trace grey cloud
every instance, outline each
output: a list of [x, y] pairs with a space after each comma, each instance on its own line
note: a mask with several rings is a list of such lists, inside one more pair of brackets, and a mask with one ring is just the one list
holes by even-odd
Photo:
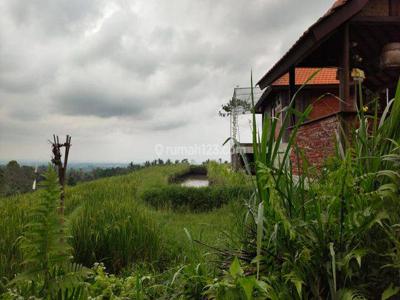
[[153, 122], [153, 124], [148, 125], [147, 128], [154, 131], [169, 131], [171, 130], [185, 127], [189, 122], [187, 120], [177, 119], [176, 120], [156, 121]]
[[[0, 19], [0, 138], [9, 141], [8, 156], [12, 157], [11, 149], [23, 149], [26, 141], [42, 140], [54, 130], [74, 134], [75, 140], [84, 140], [89, 135], [93, 135], [93, 143], [101, 150], [105, 142], [99, 136], [106, 131], [108, 140], [121, 146], [131, 139], [149, 145], [148, 134], [156, 135], [157, 139], [179, 143], [221, 143], [229, 132], [229, 122], [217, 117], [218, 108], [232, 95], [232, 88], [237, 85], [248, 85], [251, 67], [256, 81], [306, 28], [327, 9], [332, 0], [251, 0], [206, 0], [202, 1], [174, 0], [167, 1], [149, 0], [126, 1], [122, 0], [2, 0], [0, 4], [2, 15]], [[76, 150], [82, 154], [82, 160], [89, 159], [105, 160], [101, 153], [94, 153], [92, 158], [83, 150]], [[132, 148], [127, 148], [120, 153], [127, 159], [134, 154]]]
[[132, 76], [137, 75], [146, 77], [155, 72], [159, 62], [162, 57], [148, 48], [152, 47], [136, 29], [137, 17], [132, 11], [119, 9], [105, 19], [98, 30], [88, 36], [80, 46], [80, 49], [76, 55], [76, 61], [81, 64], [89, 65], [94, 62], [101, 60], [109, 61], [119, 65], [119, 67], [126, 69], [132, 72]]
[[55, 1], [51, 0], [37, 0], [33, 1], [17, 0], [8, 1], [8, 9], [14, 21], [17, 25], [29, 27], [33, 24], [38, 26], [40, 30], [47, 34], [56, 34], [65, 33], [76, 30], [79, 30], [80, 26], [83, 26], [93, 18], [97, 17], [100, 13], [103, 7], [103, 1], [97, 0], [87, 0], [83, 1], [79, 0], [59, 0]]
[[74, 87], [74, 89], [69, 89], [57, 95], [56, 110], [59, 113], [68, 115], [89, 116], [97, 116], [102, 118], [123, 116], [140, 117], [144, 117], [144, 113], [146, 112], [146, 108], [141, 101], [134, 96], [113, 94], [99, 90], [80, 87]]

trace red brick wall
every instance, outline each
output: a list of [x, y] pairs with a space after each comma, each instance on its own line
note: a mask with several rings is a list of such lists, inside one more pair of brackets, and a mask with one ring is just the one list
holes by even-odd
[[313, 108], [309, 116], [309, 119], [312, 120], [335, 113], [339, 112], [340, 108], [340, 104], [338, 99], [331, 95], [327, 95], [319, 100], [320, 95], [314, 95], [313, 94], [311, 102], [312, 101]]
[[[336, 133], [339, 127], [339, 121], [338, 117], [335, 113], [334, 115], [307, 123], [300, 127], [296, 139], [296, 144], [304, 153], [309, 164], [318, 168], [322, 166], [326, 159], [330, 156], [334, 155], [336, 142]], [[297, 157], [294, 150], [291, 154], [291, 160], [293, 167], [293, 172], [298, 175], [298, 170]], [[300, 161], [300, 166], [303, 164]]]

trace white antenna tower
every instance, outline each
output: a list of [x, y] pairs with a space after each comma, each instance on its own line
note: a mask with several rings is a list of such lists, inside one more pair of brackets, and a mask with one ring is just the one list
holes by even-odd
[[[250, 112], [251, 104], [251, 88], [249, 87], [241, 88], [237, 86], [234, 90], [234, 93], [232, 99], [232, 110], [230, 118], [231, 140], [231, 146], [234, 140], [240, 142], [240, 136], [239, 115], [246, 114]], [[261, 96], [262, 92], [258, 87], [253, 88], [254, 102], [256, 103]]]
[[232, 108], [231, 117], [230, 115], [231, 121], [231, 143], [232, 143], [237, 140], [238, 140], [238, 115], [237, 100], [234, 95], [233, 99], [232, 97], [232, 102], [234, 105]]
[[35, 175], [32, 187], [32, 190], [36, 190], [37, 181], [38, 171], [38, 166], [36, 165], [34, 173], [34, 177]]

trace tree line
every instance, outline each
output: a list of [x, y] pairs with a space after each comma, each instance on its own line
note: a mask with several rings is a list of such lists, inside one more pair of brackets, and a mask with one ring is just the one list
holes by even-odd
[[[38, 166], [37, 175], [35, 173], [35, 168], [31, 166], [20, 165], [17, 161], [13, 160], [4, 165], [0, 165], [0, 196], [9, 196], [23, 193], [32, 192], [33, 182], [36, 177], [37, 183], [43, 180], [40, 174], [43, 174], [46, 170], [48, 166]], [[67, 172], [67, 185], [73, 186], [79, 183], [98, 179], [108, 177], [122, 175], [148, 167], [158, 165], [185, 164], [189, 163], [189, 159], [176, 160], [166, 159], [168, 160], [156, 159], [152, 161], [146, 161], [143, 163], [130, 163], [125, 167], [95, 168], [91, 170], [88, 170], [80, 168], [69, 168]]]

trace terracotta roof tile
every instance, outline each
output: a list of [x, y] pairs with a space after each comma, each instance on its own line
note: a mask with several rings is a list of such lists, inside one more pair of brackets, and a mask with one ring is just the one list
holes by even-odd
[[[339, 84], [337, 77], [337, 68], [322, 68], [319, 72], [307, 85], [324, 85]], [[319, 68], [296, 68], [295, 72], [296, 78], [296, 85], [301, 85], [305, 83]], [[289, 74], [287, 73], [273, 83], [272, 86], [289, 86]]]
[[333, 14], [339, 9], [344, 6], [349, 2], [352, 0], [336, 0], [328, 11], [306, 30], [294, 44], [272, 68], [261, 78], [257, 84], [259, 85], [268, 74], [270, 72], [282, 61], [286, 59], [286, 58], [293, 49], [298, 45], [299, 45], [306, 36], [311, 33], [314, 28], [324, 20]]

